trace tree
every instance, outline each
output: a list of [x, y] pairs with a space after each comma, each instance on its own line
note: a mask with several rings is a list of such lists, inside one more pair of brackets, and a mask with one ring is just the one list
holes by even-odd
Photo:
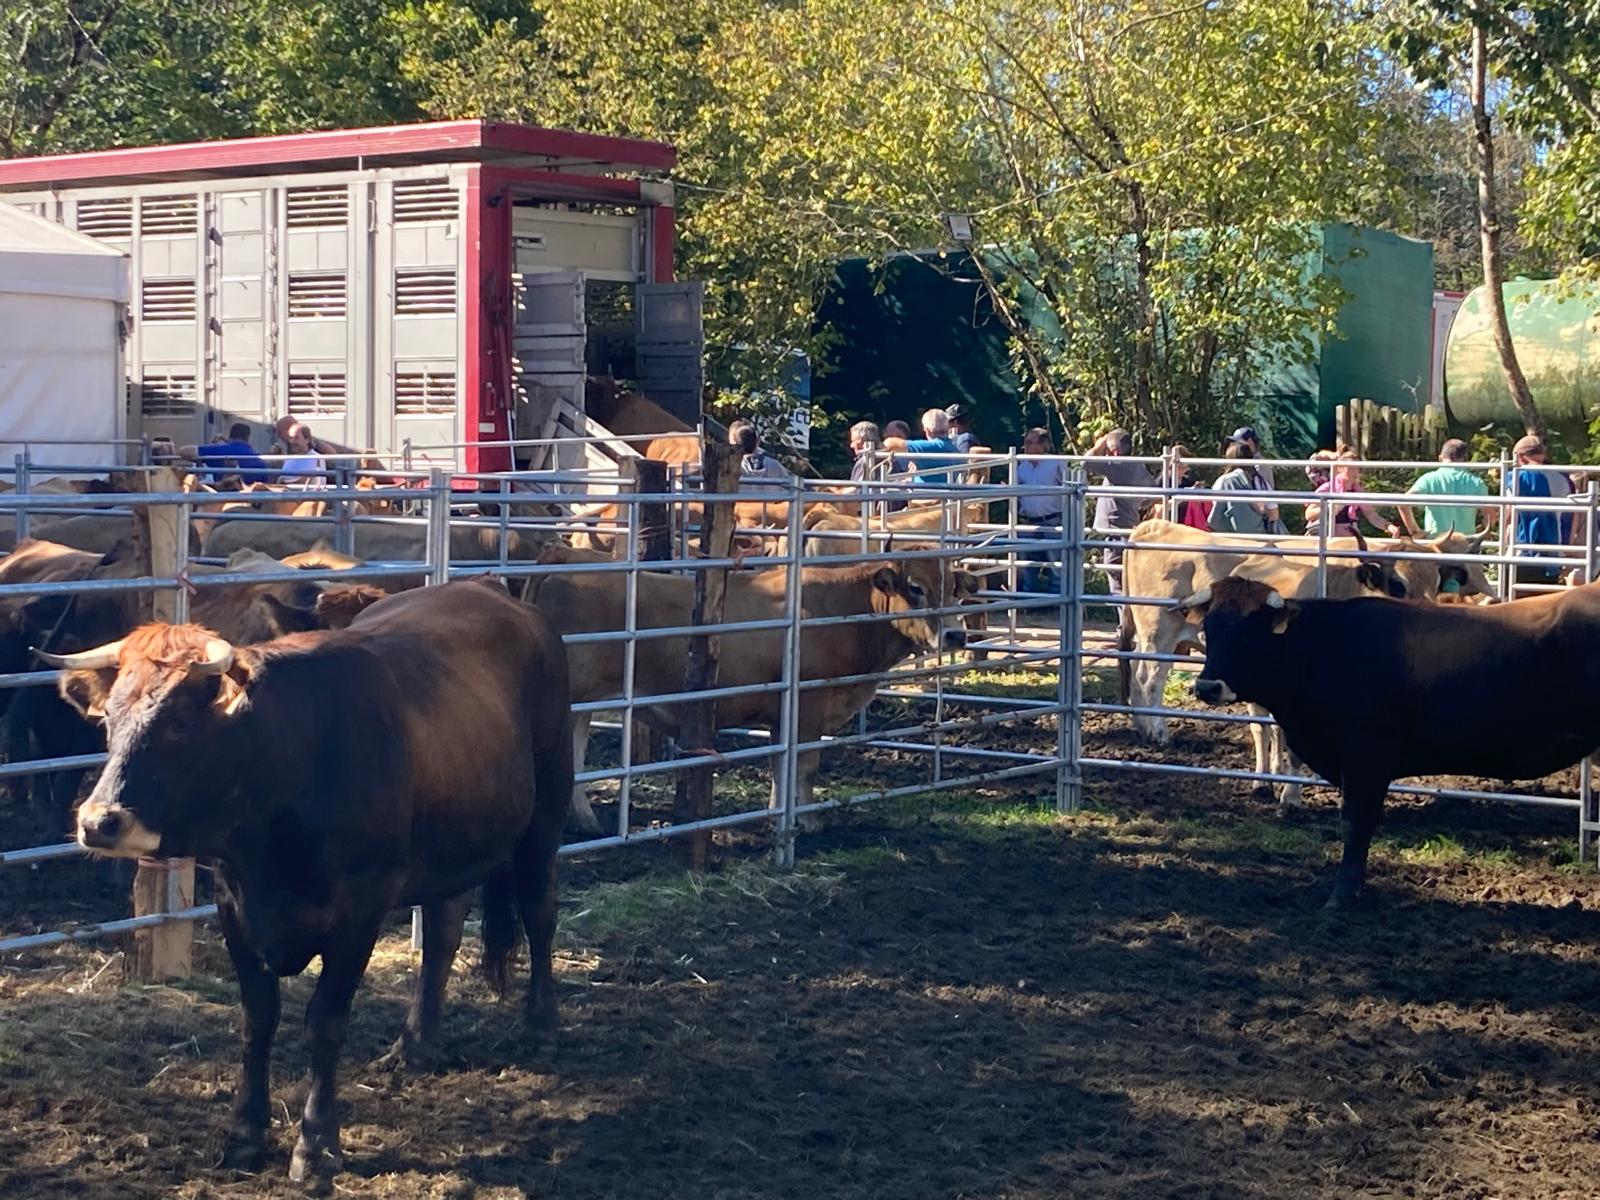
[[1486, 300], [1496, 346], [1510, 394], [1526, 432], [1543, 437], [1544, 427], [1516, 353], [1504, 304], [1504, 271], [1500, 245], [1499, 209], [1495, 190], [1495, 142], [1488, 105], [1487, 35], [1482, 25], [1474, 25], [1471, 43], [1470, 88], [1475, 137], [1475, 157], [1478, 173], [1478, 209]]
[[[960, 0], [882, 15], [883, 6], [833, 0], [806, 5], [806, 15], [729, 65], [733, 113], [751, 143], [766, 147], [757, 174], [796, 211], [820, 214], [804, 228], [843, 228], [859, 245], [892, 248], [949, 244], [940, 213], [973, 213], [979, 244], [974, 259], [1016, 349], [1017, 367], [1036, 393], [1057, 408], [1160, 437], [1218, 434], [1258, 366], [1304, 358], [1338, 303], [1334, 290], [1306, 266], [1320, 247], [1311, 223], [1344, 216], [1388, 184], [1356, 147], [1377, 137], [1383, 116], [1362, 102], [1375, 61], [1336, 7], [1263, 0], [1223, 7], [1166, 3], [1037, 5], [1020, 0]], [[795, 80], [794, 100], [772, 98], [773, 84]], [[797, 142], [808, 152], [802, 161], [780, 149]]]
[[1409, 0], [1397, 7], [1399, 22], [1391, 40], [1421, 77], [1441, 87], [1453, 72], [1465, 71], [1472, 100], [1484, 282], [1495, 336], [1511, 396], [1528, 432], [1541, 432], [1543, 424], [1517, 359], [1504, 309], [1500, 212], [1494, 168], [1495, 143], [1491, 78], [1498, 72], [1507, 82], [1501, 105], [1510, 123], [1546, 144], [1545, 162], [1529, 172], [1526, 230], [1543, 251], [1564, 261], [1572, 275], [1600, 271], [1600, 190], [1592, 169], [1600, 163], [1600, 111], [1593, 90], [1594, 69], [1600, 66], [1600, 11], [1593, 4], [1573, 5], [1564, 0]]

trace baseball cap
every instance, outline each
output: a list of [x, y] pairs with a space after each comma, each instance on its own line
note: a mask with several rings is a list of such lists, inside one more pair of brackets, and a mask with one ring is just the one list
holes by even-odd
[[959, 402], [950, 404], [945, 410], [946, 417], [951, 420], [964, 419], [970, 417], [970, 408], [966, 404]]
[[1236, 429], [1228, 438], [1228, 442], [1241, 443], [1248, 441], [1259, 441], [1259, 437], [1253, 427], [1245, 426]]
[[1529, 434], [1518, 440], [1513, 447], [1513, 454], [1518, 456], [1539, 453], [1545, 451], [1545, 445], [1537, 435]]

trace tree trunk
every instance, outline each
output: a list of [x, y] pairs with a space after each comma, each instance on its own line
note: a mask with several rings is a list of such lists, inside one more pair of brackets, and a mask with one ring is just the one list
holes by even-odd
[[1487, 56], [1485, 27], [1475, 23], [1473, 31], [1470, 73], [1470, 91], [1475, 137], [1480, 237], [1486, 298], [1496, 346], [1511, 395], [1526, 433], [1544, 436], [1544, 426], [1519, 363], [1509, 329], [1503, 294], [1504, 274], [1500, 245], [1500, 226], [1496, 199], [1494, 144], [1491, 120], [1487, 110]]
[[[1153, 255], [1149, 240], [1149, 218], [1142, 186], [1136, 181], [1129, 184], [1128, 191], [1135, 241], [1136, 296], [1139, 310], [1134, 369], [1135, 404], [1139, 421], [1146, 435], [1156, 423], [1154, 408], [1154, 347], [1157, 313], [1152, 293]], [[1174, 435], [1169, 423], [1162, 437], [1169, 438]]]

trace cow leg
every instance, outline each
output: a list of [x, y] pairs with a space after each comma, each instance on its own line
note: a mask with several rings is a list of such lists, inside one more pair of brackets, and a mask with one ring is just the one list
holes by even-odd
[[[801, 751], [796, 757], [796, 777], [795, 804], [797, 811], [814, 803], [816, 777], [820, 764], [821, 750]], [[822, 812], [800, 813], [797, 819], [797, 828], [811, 832], [822, 827]], [[779, 800], [776, 778], [774, 779], [773, 804], [776, 808]], [[816, 740], [816, 735], [808, 736], [802, 733], [801, 741]]]
[[289, 1173], [291, 1180], [323, 1191], [331, 1187], [331, 1178], [343, 1169], [337, 1108], [336, 1065], [348, 1027], [350, 1007], [362, 979], [378, 935], [381, 921], [357, 919], [353, 927], [359, 931], [322, 953], [322, 972], [305, 1015], [310, 1044], [310, 1089], [303, 1112], [299, 1138], [293, 1152]]
[[1344, 849], [1333, 892], [1326, 906], [1330, 910], [1350, 907], [1359, 896], [1364, 886], [1370, 844], [1380, 819], [1383, 802], [1388, 789], [1388, 781], [1353, 780], [1347, 777], [1343, 782], [1341, 815], [1344, 828]]
[[557, 920], [557, 896], [555, 866], [559, 838], [536, 828], [530, 830], [516, 850], [514, 868], [518, 907], [529, 948], [530, 976], [525, 1000], [524, 1021], [531, 1040], [536, 1048], [547, 1042], [553, 1047], [559, 1028], [558, 998], [553, 972], [553, 942]]
[[[1272, 729], [1273, 735], [1273, 773], [1278, 774], [1300, 776], [1302, 765], [1289, 747], [1280, 726], [1273, 725]], [[1298, 782], [1281, 784], [1279, 794], [1280, 807], [1285, 810], [1304, 808], [1302, 785]]]
[[227, 949], [238, 981], [243, 1017], [243, 1065], [224, 1157], [229, 1165], [248, 1171], [260, 1171], [266, 1156], [266, 1134], [269, 1123], [269, 1070], [271, 1050], [280, 1017], [279, 979], [248, 944], [231, 898], [219, 898], [218, 914]]
[[[1164, 692], [1173, 664], [1163, 661], [1138, 660], [1132, 664], [1130, 702], [1136, 708], [1164, 708]], [[1136, 735], [1143, 740], [1157, 744], [1167, 744], [1170, 734], [1167, 719], [1161, 716], [1135, 713], [1133, 719]], [[1142, 652], [1154, 652], [1155, 647], [1135, 645]]]
[[437, 1055], [438, 1035], [449, 975], [461, 943], [469, 896], [463, 894], [446, 900], [423, 905], [421, 909], [422, 935], [422, 961], [402, 1034], [390, 1051], [379, 1060], [379, 1065], [394, 1065], [414, 1069], [428, 1069]]
[[571, 790], [577, 761], [558, 751], [537, 761], [535, 768], [535, 810], [532, 822], [516, 849], [513, 864], [518, 907], [529, 948], [530, 976], [525, 1003], [525, 1024], [535, 1044], [547, 1040], [553, 1048], [559, 1028], [558, 996], [553, 971], [553, 943], [557, 920], [557, 892], [555, 870], [560, 841], [560, 820], [550, 820], [551, 806]]
[[[1268, 774], [1276, 766], [1276, 747], [1273, 737], [1276, 727], [1252, 722], [1248, 727], [1253, 751], [1253, 771], [1257, 774]], [[1271, 785], [1259, 780], [1254, 783], [1253, 792], [1258, 795], [1271, 795]], [[1268, 715], [1265, 710], [1250, 704], [1246, 709], [1251, 716], [1264, 717]]]
[[[596, 835], [602, 832], [600, 823], [590, 804], [586, 786], [575, 782], [571, 788], [570, 818], [573, 825], [582, 833]], [[592, 714], [586, 712], [573, 715], [572, 738], [572, 753], [575, 769], [582, 769], [585, 760], [590, 733]]]

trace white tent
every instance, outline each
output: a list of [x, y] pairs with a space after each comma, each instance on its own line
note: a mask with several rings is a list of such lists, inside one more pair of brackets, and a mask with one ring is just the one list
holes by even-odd
[[[130, 293], [128, 256], [89, 238], [0, 201], [0, 465], [7, 465], [26, 447], [33, 462], [66, 465], [111, 465], [121, 459], [110, 440], [125, 437], [126, 415], [122, 325]], [[69, 444], [96, 440], [100, 445]]]

